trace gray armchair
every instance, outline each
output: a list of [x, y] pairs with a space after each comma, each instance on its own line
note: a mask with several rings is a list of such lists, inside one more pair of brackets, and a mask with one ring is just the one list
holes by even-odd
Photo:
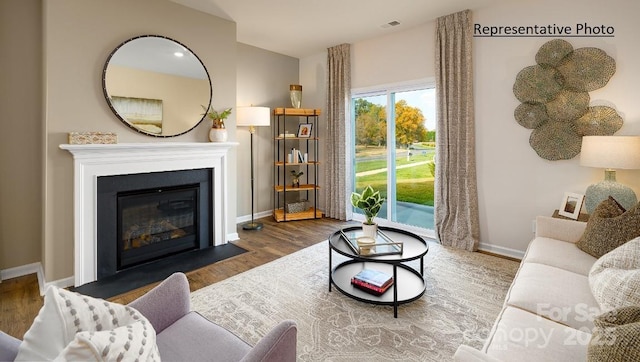
[[[156, 340], [162, 361], [240, 361], [245, 362], [296, 361], [297, 328], [294, 321], [284, 321], [276, 326], [253, 347], [225, 329], [211, 322], [196, 312], [190, 311], [190, 295], [188, 282], [184, 273], [175, 273], [143, 296], [129, 304], [140, 312], [152, 323], [157, 335]], [[0, 331], [0, 361], [14, 361], [21, 341]]]

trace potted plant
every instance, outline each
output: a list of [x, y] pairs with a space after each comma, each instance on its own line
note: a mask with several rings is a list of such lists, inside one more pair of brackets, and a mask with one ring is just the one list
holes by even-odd
[[295, 170], [291, 170], [290, 172], [292, 176], [292, 187], [299, 187], [300, 185], [299, 177], [303, 175], [305, 173], [301, 171], [299, 172], [298, 172]]
[[371, 185], [367, 185], [364, 189], [361, 194], [354, 192], [351, 195], [351, 204], [355, 207], [363, 211], [366, 219], [363, 223], [363, 229], [364, 235], [375, 239], [377, 231], [377, 224], [373, 221], [379, 212], [385, 199], [381, 197], [380, 192], [373, 189]]
[[209, 133], [209, 137], [210, 141], [215, 142], [227, 142], [227, 134], [226, 127], [223, 121], [231, 114], [232, 108], [227, 108], [220, 112], [211, 107], [208, 109], [203, 106], [202, 107], [205, 112], [203, 115], [205, 115], [212, 120], [212, 126]]

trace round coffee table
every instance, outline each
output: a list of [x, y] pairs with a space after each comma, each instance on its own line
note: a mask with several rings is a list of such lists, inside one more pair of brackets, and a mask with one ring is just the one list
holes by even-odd
[[[394, 309], [394, 317], [397, 317], [398, 306], [418, 299], [425, 293], [424, 268], [424, 257], [428, 251], [428, 244], [422, 237], [407, 231], [395, 228], [379, 226], [379, 229], [393, 241], [402, 243], [402, 254], [380, 255], [360, 255], [350, 247], [342, 232], [350, 232], [362, 230], [360, 226], [346, 228], [335, 232], [329, 238], [329, 291], [331, 292], [333, 286], [345, 295], [356, 300], [372, 304], [393, 305]], [[365, 268], [377, 270], [393, 276], [394, 283], [384, 294], [377, 296], [366, 292], [355, 287], [351, 284], [351, 278]], [[332, 267], [332, 255], [334, 251], [350, 259]], [[420, 267], [419, 271], [406, 264], [406, 262], [420, 259]]]

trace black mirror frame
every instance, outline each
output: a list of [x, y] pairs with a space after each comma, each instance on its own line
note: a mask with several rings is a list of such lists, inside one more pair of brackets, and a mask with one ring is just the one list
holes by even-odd
[[131, 41], [142, 38], [149, 38], [149, 37], [166, 39], [176, 43], [188, 50], [189, 50], [200, 63], [206, 73], [209, 86], [209, 102], [207, 105], [206, 109], [209, 109], [211, 105], [213, 96], [213, 91], [211, 79], [207, 68], [197, 54], [184, 44], [172, 38], [160, 35], [140, 35], [126, 40], [118, 45], [108, 56], [103, 69], [102, 76], [102, 88], [105, 99], [109, 107], [117, 117], [119, 119], [126, 125], [137, 132], [142, 134], [158, 138], [165, 138], [176, 137], [188, 133], [199, 125], [206, 117], [205, 113], [200, 120], [196, 122], [194, 126], [189, 129], [177, 134], [171, 135], [162, 135], [150, 133], [135, 127], [121, 116], [113, 106], [106, 88], [106, 73], [111, 59], [120, 48]]

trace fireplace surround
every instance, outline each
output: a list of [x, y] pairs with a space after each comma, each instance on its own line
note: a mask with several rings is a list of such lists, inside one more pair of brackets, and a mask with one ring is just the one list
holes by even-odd
[[230, 148], [238, 145], [234, 142], [208, 143], [159, 142], [161, 143], [133, 143], [77, 145], [63, 144], [59, 147], [73, 154], [74, 164], [74, 286], [77, 287], [97, 280], [97, 178], [103, 176], [150, 173], [155, 172], [200, 169], [211, 169], [212, 187], [211, 194], [212, 200], [212, 245], [221, 245], [226, 243], [228, 212], [228, 200], [226, 196], [228, 187], [228, 155]]

